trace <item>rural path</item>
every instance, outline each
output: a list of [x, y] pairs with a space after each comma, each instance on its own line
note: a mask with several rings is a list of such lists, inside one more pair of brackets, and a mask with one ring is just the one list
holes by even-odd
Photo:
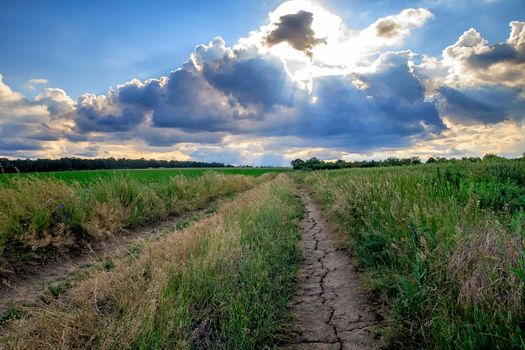
[[67, 278], [80, 268], [88, 268], [107, 259], [111, 259], [128, 249], [131, 245], [156, 238], [164, 234], [172, 232], [186, 220], [192, 220], [191, 217], [202, 218], [213, 207], [226, 199], [219, 198], [202, 209], [197, 209], [173, 216], [159, 223], [132, 230], [127, 230], [109, 240], [87, 243], [77, 251], [62, 256], [58, 256], [53, 260], [46, 263], [24, 264], [13, 266], [8, 270], [0, 270], [0, 317], [14, 303], [22, 303], [31, 302], [44, 293], [48, 285]]
[[324, 219], [317, 205], [307, 193], [301, 193], [306, 207], [305, 217], [301, 224], [303, 231], [301, 246], [304, 260], [298, 276], [297, 288], [292, 307], [297, 324], [296, 330], [290, 342], [284, 349], [373, 349], [377, 347], [379, 341], [375, 335], [375, 329], [378, 323], [378, 319], [366, 293], [361, 286], [359, 278], [354, 270], [354, 266], [346, 251], [340, 248], [335, 236]]

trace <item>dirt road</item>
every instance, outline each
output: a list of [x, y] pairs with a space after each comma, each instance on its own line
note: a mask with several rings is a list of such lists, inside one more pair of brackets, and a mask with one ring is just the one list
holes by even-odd
[[146, 240], [154, 239], [159, 236], [176, 231], [177, 227], [193, 217], [202, 218], [212, 207], [221, 203], [223, 199], [218, 199], [205, 208], [184, 213], [170, 218], [160, 223], [133, 230], [129, 230], [106, 241], [93, 242], [91, 245], [87, 244], [74, 254], [70, 255], [59, 256], [45, 264], [22, 265], [14, 268], [7, 273], [0, 273], [0, 317], [12, 303], [30, 303], [45, 293], [47, 286], [71, 275], [78, 269], [92, 266], [103, 261], [107, 258], [109, 259], [126, 250], [133, 244], [138, 244]]
[[374, 332], [378, 322], [377, 317], [367, 295], [361, 286], [359, 278], [354, 270], [354, 266], [346, 251], [339, 248], [336, 238], [323, 218], [316, 204], [309, 195], [303, 193], [306, 209], [305, 217], [302, 223], [303, 233], [301, 244], [304, 260], [299, 273], [297, 289], [294, 300], [293, 309], [297, 324], [297, 330], [289, 345], [285, 346], [286, 349], [373, 349], [377, 347], [378, 340]]

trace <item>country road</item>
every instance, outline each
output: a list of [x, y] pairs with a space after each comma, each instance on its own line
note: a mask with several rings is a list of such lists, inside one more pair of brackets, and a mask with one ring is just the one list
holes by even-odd
[[368, 296], [361, 286], [359, 278], [354, 270], [354, 266], [346, 251], [340, 248], [334, 234], [323, 218], [321, 213], [316, 204], [308, 194], [303, 192], [302, 196], [305, 203], [305, 217], [301, 224], [303, 231], [301, 244], [304, 260], [298, 276], [297, 288], [292, 309], [297, 323], [296, 332], [285, 349], [373, 349], [377, 347], [378, 341], [375, 331], [378, 321], [374, 308], [370, 303]]

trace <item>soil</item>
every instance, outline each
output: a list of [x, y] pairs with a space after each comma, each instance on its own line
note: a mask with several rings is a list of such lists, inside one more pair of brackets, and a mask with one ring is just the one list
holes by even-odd
[[362, 286], [354, 265], [346, 250], [341, 248], [342, 245], [323, 217], [317, 205], [307, 193], [302, 194], [306, 209], [305, 217], [301, 224], [303, 231], [301, 246], [304, 259], [298, 278], [296, 293], [292, 307], [296, 321], [296, 330], [285, 349], [374, 349], [378, 347], [379, 339], [376, 331], [379, 320], [376, 309]]

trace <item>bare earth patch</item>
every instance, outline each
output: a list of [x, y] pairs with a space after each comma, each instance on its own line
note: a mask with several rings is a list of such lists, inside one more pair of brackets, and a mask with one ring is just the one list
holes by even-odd
[[354, 270], [354, 266], [346, 251], [340, 248], [335, 236], [323, 218], [320, 211], [308, 194], [302, 194], [306, 207], [306, 214], [302, 223], [303, 233], [301, 244], [304, 260], [299, 273], [296, 294], [294, 298], [293, 309], [297, 324], [296, 331], [286, 349], [373, 349], [377, 347], [379, 342], [375, 332], [378, 321], [374, 308], [370, 303], [368, 296], [360, 284], [359, 278]]

